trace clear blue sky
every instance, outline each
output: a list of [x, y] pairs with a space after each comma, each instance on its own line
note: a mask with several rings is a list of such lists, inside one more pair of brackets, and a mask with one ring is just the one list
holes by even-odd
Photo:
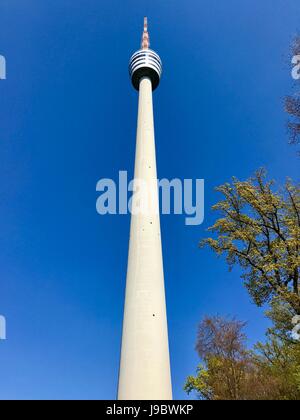
[[248, 322], [247, 332], [251, 343], [262, 338], [267, 324], [260, 310], [252, 304], [241, 282], [238, 268], [230, 274], [225, 263], [208, 250], [198, 250], [198, 241], [206, 235], [205, 230], [215, 219], [209, 208], [220, 198], [213, 187], [229, 180], [232, 175], [245, 179], [259, 167], [266, 166], [271, 176], [282, 182], [286, 176], [298, 177], [299, 164], [294, 149], [287, 145], [283, 97], [292, 91], [288, 47], [299, 26], [300, 0], [234, 0], [160, 1], [42, 0], [0, 0], [0, 51], [7, 59], [7, 81], [0, 81], [0, 312], [7, 317], [7, 341], [0, 341], [0, 398], [21, 398], [114, 399], [116, 394], [130, 216], [98, 216], [95, 210], [96, 182], [103, 177], [116, 178], [119, 170], [127, 170], [132, 177], [135, 142], [137, 94], [130, 85], [127, 70], [129, 57], [139, 46], [144, 14], [148, 16], [152, 46], [162, 56], [164, 71], [162, 82], [154, 97], [159, 178], [204, 178], [206, 183], [205, 204], [205, 223], [198, 227], [185, 227], [184, 216], [162, 216], [162, 228], [172, 367], [175, 398], [186, 398], [182, 388], [186, 375], [193, 373], [198, 362], [194, 347], [197, 323], [204, 314], [232, 314]]

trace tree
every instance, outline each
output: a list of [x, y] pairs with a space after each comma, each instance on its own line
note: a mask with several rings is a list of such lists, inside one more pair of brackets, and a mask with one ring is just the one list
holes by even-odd
[[[290, 144], [300, 144], [300, 93], [297, 89], [294, 96], [287, 96], [285, 100], [285, 111], [289, 114], [291, 118], [288, 124], [289, 140]], [[296, 37], [291, 49], [292, 53], [292, 57], [300, 56], [300, 37]]]
[[204, 364], [199, 366], [197, 370], [197, 378], [189, 377], [185, 389], [189, 392], [195, 390], [199, 393], [200, 397], [208, 400], [217, 399], [235, 400], [239, 398], [241, 391], [241, 383], [247, 358], [247, 354], [244, 343], [245, 338], [242, 332], [243, 324], [234, 320], [225, 320], [219, 317], [213, 318], [205, 318], [199, 326], [196, 349]]
[[280, 298], [274, 298], [270, 305], [270, 309], [266, 311], [266, 316], [270, 319], [272, 323], [272, 327], [267, 330], [267, 335], [269, 338], [278, 340], [282, 343], [288, 345], [299, 346], [299, 341], [294, 338], [293, 334], [293, 330], [295, 326], [293, 322], [294, 316], [294, 312], [290, 306], [286, 302], [282, 302]]
[[212, 237], [202, 240], [200, 246], [209, 245], [218, 255], [225, 254], [230, 268], [237, 264], [242, 268], [244, 282], [255, 303], [259, 306], [277, 299], [287, 304], [293, 315], [300, 315], [300, 291], [299, 287], [300, 247], [300, 185], [293, 185], [292, 180], [287, 181], [282, 192], [273, 192], [274, 181], [266, 181], [266, 175], [264, 169], [256, 172], [255, 176], [243, 182], [234, 177], [231, 184], [227, 183], [216, 189], [223, 194], [224, 199], [212, 207], [222, 215], [209, 230], [217, 235]]
[[258, 343], [255, 347], [256, 352], [254, 355], [257, 366], [263, 376], [266, 377], [272, 378], [276, 386], [278, 395], [277, 399], [286, 400], [300, 400], [300, 343], [293, 345], [281, 340], [277, 337], [272, 335], [267, 335], [267, 343]]
[[280, 399], [280, 382], [278, 378], [269, 371], [266, 375], [267, 370], [263, 359], [256, 356], [246, 348], [246, 337], [243, 331], [245, 324], [234, 319], [225, 319], [220, 317], [206, 318], [199, 325], [196, 349], [203, 364], [199, 365], [197, 371], [197, 375], [188, 377], [185, 385], [185, 389], [187, 393], [194, 391], [197, 393], [200, 399], [211, 400], [257, 400]]
[[256, 362], [265, 376], [271, 376], [276, 379], [278, 385], [279, 393], [281, 399], [296, 400], [300, 400], [300, 341], [294, 338], [291, 332], [294, 326], [292, 321], [293, 314], [289, 305], [277, 298], [271, 304], [271, 308], [265, 313], [272, 322], [272, 327], [268, 329], [266, 335], [267, 339], [265, 343], [258, 343], [255, 347], [255, 354]]
[[288, 125], [289, 139], [289, 143], [292, 144], [296, 145], [300, 143], [300, 96], [298, 95], [293, 97], [289, 95], [286, 99], [285, 104], [285, 109], [288, 114], [292, 117], [290, 121], [288, 122], [287, 127]]

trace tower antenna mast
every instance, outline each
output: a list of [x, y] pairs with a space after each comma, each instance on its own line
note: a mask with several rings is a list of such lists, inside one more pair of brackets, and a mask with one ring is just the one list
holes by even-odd
[[141, 48], [144, 49], [149, 49], [150, 45], [150, 39], [148, 31], [148, 21], [147, 17], [144, 17], [144, 28], [142, 38]]

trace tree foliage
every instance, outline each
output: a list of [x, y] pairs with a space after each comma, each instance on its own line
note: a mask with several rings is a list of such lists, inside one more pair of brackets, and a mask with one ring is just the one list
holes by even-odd
[[300, 143], [300, 98], [299, 94], [294, 96], [288, 96], [286, 99], [285, 104], [285, 108], [286, 112], [290, 115], [291, 119], [289, 120], [287, 124], [289, 135], [289, 143], [292, 144], [296, 145]]
[[273, 335], [268, 335], [268, 339], [266, 343], [258, 343], [255, 348], [257, 353], [254, 353], [255, 360], [258, 367], [262, 374], [266, 378], [272, 378], [277, 390], [275, 395], [278, 394], [276, 399], [295, 400], [300, 400], [300, 343], [292, 344], [281, 340], [277, 337]]
[[293, 336], [293, 330], [295, 326], [293, 320], [295, 314], [290, 305], [283, 301], [278, 297], [274, 298], [270, 305], [270, 309], [266, 311], [266, 316], [270, 319], [272, 323], [272, 327], [267, 330], [267, 337], [274, 339], [274, 338], [284, 344], [290, 345], [296, 345], [300, 343]]
[[242, 330], [245, 325], [235, 320], [228, 320], [218, 317], [210, 318], [206, 317], [199, 326], [196, 349], [203, 364], [198, 366], [196, 377], [189, 376], [185, 388], [188, 393], [196, 389], [201, 399], [214, 400], [224, 399], [227, 400], [236, 400], [241, 399], [244, 378], [248, 363], [248, 356], [245, 345], [245, 337]]
[[246, 181], [240, 181], [234, 177], [231, 183], [226, 183], [216, 189], [223, 194], [224, 199], [216, 204], [213, 209], [219, 212], [221, 216], [209, 230], [216, 235], [201, 241], [201, 246], [209, 245], [218, 255], [225, 254], [230, 268], [237, 264], [242, 268], [245, 284], [255, 303], [260, 306], [277, 298], [286, 303], [294, 314], [300, 314], [299, 274], [300, 260], [300, 185], [293, 185], [292, 180], [287, 181], [284, 189], [280, 192], [273, 192], [274, 181], [266, 181], [266, 175], [264, 170], [259, 170], [254, 177]]
[[269, 303], [269, 309], [266, 314], [273, 324], [267, 331], [265, 342], [258, 343], [252, 351], [246, 347], [246, 337], [243, 331], [245, 324], [234, 319], [230, 320], [217, 317], [204, 319], [199, 326], [196, 349], [202, 362], [198, 367], [196, 376], [188, 377], [185, 387], [186, 392], [196, 391], [199, 398], [213, 400], [300, 400], [300, 343], [293, 333], [295, 315], [300, 316], [300, 187], [288, 179], [282, 191], [274, 191], [274, 181], [267, 181], [265, 171], [261, 170], [248, 180], [243, 182], [234, 177], [231, 183], [226, 183], [216, 189], [223, 194], [223, 199], [212, 208], [219, 213], [219, 218], [209, 230], [214, 236], [201, 241], [201, 246], [209, 246], [219, 255], [224, 254], [231, 270], [235, 264], [242, 268], [244, 282], [254, 302], [259, 306]]
[[198, 333], [196, 348], [202, 363], [198, 366], [196, 376], [188, 376], [185, 386], [186, 393], [196, 392], [200, 399], [211, 400], [296, 400], [300, 399], [300, 345], [281, 341], [277, 337], [269, 335], [266, 344], [258, 343], [254, 351], [248, 350], [246, 346], [246, 337], [243, 331], [245, 324], [234, 319], [226, 319], [219, 317], [207, 318], [200, 323]]

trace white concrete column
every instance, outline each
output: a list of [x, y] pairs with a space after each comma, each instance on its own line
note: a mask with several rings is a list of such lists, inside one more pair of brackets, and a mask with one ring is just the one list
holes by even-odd
[[[149, 211], [131, 215], [131, 222], [124, 316], [118, 394], [118, 400], [172, 400], [172, 394], [165, 295], [159, 213], [155, 148], [152, 95], [152, 87], [150, 79], [144, 77], [140, 82], [135, 168], [135, 180], [140, 180], [148, 186], [148, 203], [143, 203]], [[137, 197], [133, 202], [133, 206], [139, 206]], [[137, 186], [139, 181], [135, 181]]]

